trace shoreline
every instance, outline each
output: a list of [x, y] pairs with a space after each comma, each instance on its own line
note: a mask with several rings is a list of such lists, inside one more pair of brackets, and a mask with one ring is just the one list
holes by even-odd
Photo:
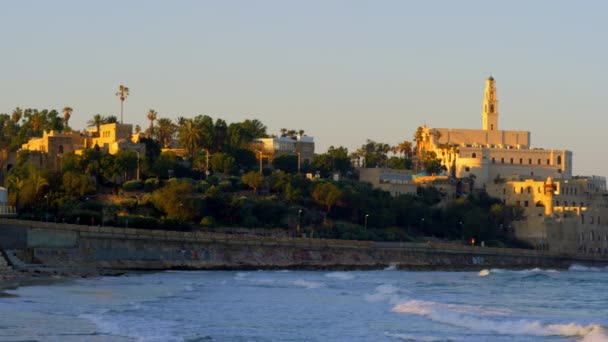
[[567, 270], [577, 263], [572, 263], [569, 267], [557, 268], [541, 268], [532, 266], [528, 267], [487, 267], [478, 266], [474, 267], [468, 266], [460, 267], [400, 265], [395, 262], [388, 265], [338, 265], [322, 267], [320, 266], [302, 265], [291, 267], [256, 266], [246, 265], [239, 267], [220, 267], [204, 268], [178, 267], [151, 269], [133, 269], [125, 270], [101, 269], [75, 270], [69, 273], [45, 272], [37, 272], [11, 271], [0, 275], [0, 299], [19, 297], [6, 291], [15, 290], [21, 287], [58, 284], [71, 282], [77, 279], [108, 277], [116, 277], [128, 275], [147, 273], [158, 273], [166, 271], [255, 271], [262, 270], [273, 271], [280, 270], [303, 271], [354, 271], [391, 270], [409, 272], [477, 272], [487, 269], [523, 270], [534, 269], [548, 270], [552, 269], [561, 271]]

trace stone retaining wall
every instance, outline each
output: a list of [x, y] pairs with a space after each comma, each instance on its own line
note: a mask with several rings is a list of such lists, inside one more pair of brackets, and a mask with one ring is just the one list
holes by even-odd
[[246, 235], [232, 235], [204, 232], [183, 232], [105, 227], [97, 227], [4, 219], [0, 219], [0, 243], [7, 234], [10, 240], [25, 244], [19, 248], [27, 250], [33, 261], [40, 261], [51, 266], [98, 267], [120, 269], [158, 269], [181, 268], [203, 269], [250, 268], [359, 268], [381, 267], [397, 262], [401, 267], [427, 269], [466, 269], [492, 267], [516, 268], [531, 267], [568, 267], [571, 263], [592, 264], [607, 264], [608, 260], [586, 256], [558, 254], [546, 251], [474, 247], [454, 244], [376, 243], [369, 241], [332, 240], [297, 238], [276, 238]]

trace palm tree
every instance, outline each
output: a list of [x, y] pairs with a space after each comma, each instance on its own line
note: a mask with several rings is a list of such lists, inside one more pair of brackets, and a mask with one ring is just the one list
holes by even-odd
[[123, 105], [126, 98], [128, 97], [129, 93], [129, 88], [123, 85], [120, 85], [119, 87], [119, 91], [115, 94], [120, 98], [121, 104], [121, 120], [120, 122], [122, 125], [123, 121]]
[[23, 110], [18, 107], [12, 112], [12, 114], [11, 118], [14, 123], [17, 124], [23, 116]]
[[152, 138], [154, 134], [154, 124], [153, 124], [156, 119], [158, 114], [154, 109], [150, 109], [147, 115], [148, 120], [150, 120], [150, 125], [148, 131], [149, 138]]
[[157, 121], [157, 137], [161, 144], [165, 147], [169, 147], [171, 143], [171, 140], [175, 131], [176, 127], [172, 121], [168, 118], [162, 118]]
[[179, 138], [180, 146], [186, 149], [187, 153], [193, 159], [199, 147], [202, 136], [202, 131], [198, 125], [192, 119], [188, 119], [183, 126], [180, 127], [179, 132]]
[[135, 129], [136, 134], [139, 134], [141, 131], [141, 126], [138, 124], [137, 124], [134, 129]]
[[70, 107], [65, 107], [63, 108], [64, 118], [65, 128], [68, 128], [69, 126], [69, 120], [73, 111], [74, 110]]
[[94, 126], [97, 128], [97, 134], [99, 137], [100, 128], [101, 124], [102, 124], [107, 120], [100, 114], [95, 114], [92, 119], [87, 122], [87, 125], [91, 127]]
[[107, 117], [106, 117], [103, 123], [117, 123], [117, 121], [118, 121], [116, 116], [112, 115], [111, 115]]
[[186, 125], [185, 124], [187, 120], [185, 117], [181, 116], [177, 118], [177, 124], [180, 126]]

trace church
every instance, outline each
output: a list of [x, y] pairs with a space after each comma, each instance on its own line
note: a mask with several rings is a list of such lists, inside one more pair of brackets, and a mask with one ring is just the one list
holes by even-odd
[[538, 148], [531, 148], [531, 133], [527, 131], [501, 130], [499, 124], [499, 106], [495, 79], [491, 76], [486, 80], [482, 112], [482, 129], [437, 128], [423, 127], [420, 133], [419, 153], [434, 152], [451, 175], [457, 178], [473, 178], [476, 189], [483, 189], [493, 180], [514, 176], [538, 179], [554, 178], [567, 179], [572, 178], [572, 151]]

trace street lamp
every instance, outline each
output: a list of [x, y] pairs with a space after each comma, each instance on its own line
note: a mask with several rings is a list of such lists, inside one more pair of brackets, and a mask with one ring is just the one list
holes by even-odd
[[301, 218], [302, 210], [300, 210], [302, 209], [298, 210], [298, 219], [297, 230], [297, 234], [299, 235], [301, 228]]
[[206, 176], [209, 176], [209, 150], [204, 148], [202, 148], [203, 152], [204, 150], [206, 154], [206, 171], [205, 169]]
[[255, 150], [257, 151], [255, 152], [260, 154], [259, 158], [260, 162], [259, 167], [259, 172], [261, 176], [262, 174], [262, 170], [263, 156], [263, 152], [259, 150]]
[[298, 174], [300, 174], [301, 170], [301, 152], [299, 152], [296, 150], [293, 152], [296, 153], [298, 158], [297, 162], [297, 166]]
[[369, 214], [366, 214], [365, 217], [365, 221], [364, 225], [366, 231], [368, 227], [368, 220]]
[[139, 180], [140, 180], [140, 154], [139, 150], [136, 150], [137, 158], [137, 170], [136, 179]]

